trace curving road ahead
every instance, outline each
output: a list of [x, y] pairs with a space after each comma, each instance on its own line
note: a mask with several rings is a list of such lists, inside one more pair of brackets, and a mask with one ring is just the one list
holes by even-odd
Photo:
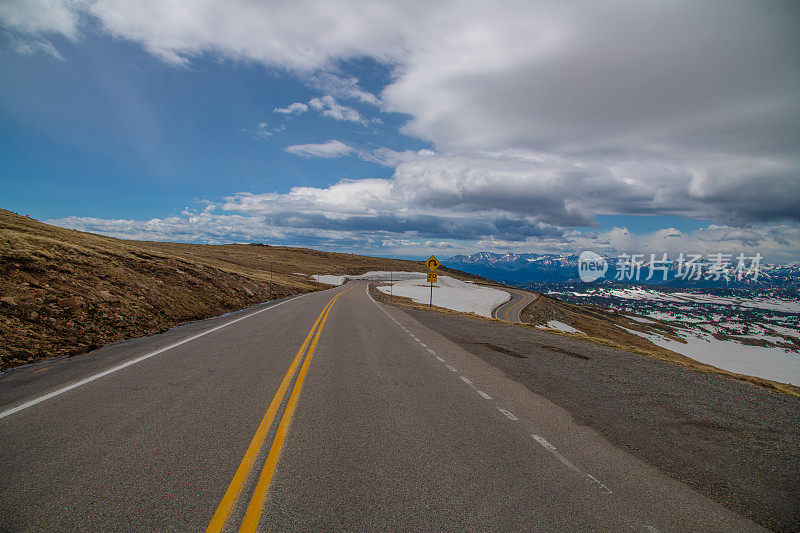
[[616, 447], [564, 411], [395, 307], [375, 303], [367, 292], [367, 282], [350, 282], [345, 286], [269, 304], [140, 339], [115, 344], [82, 357], [52, 361], [0, 375], [0, 530], [96, 531], [347, 530], [527, 530], [724, 531], [759, 530], [757, 526]]
[[538, 298], [538, 294], [532, 293], [526, 291], [514, 289], [503, 288], [502, 290], [511, 294], [511, 299], [493, 310], [492, 317], [514, 323], [518, 323], [523, 322], [521, 315], [522, 310]]

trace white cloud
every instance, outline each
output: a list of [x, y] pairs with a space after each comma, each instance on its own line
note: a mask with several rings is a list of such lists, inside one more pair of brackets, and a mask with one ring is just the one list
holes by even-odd
[[80, 0], [4, 0], [0, 5], [0, 24], [16, 32], [35, 35], [50, 34], [59, 34], [71, 40], [77, 39], [79, 33], [78, 28], [81, 9], [85, 8], [87, 3]]
[[[279, 215], [219, 214], [208, 208], [200, 212], [186, 210], [179, 216], [146, 220], [103, 219], [87, 217], [69, 217], [45, 222], [62, 227], [93, 232], [124, 239], [211, 243], [254, 242], [301, 245], [324, 249], [422, 257], [432, 253], [471, 253], [482, 250], [551, 253], [579, 253], [584, 250], [593, 250], [604, 255], [615, 256], [621, 253], [667, 254], [674, 259], [680, 252], [701, 254], [724, 253], [753, 255], [761, 252], [765, 262], [787, 263], [800, 260], [800, 224], [759, 225], [742, 228], [712, 225], [687, 233], [676, 232], [672, 227], [641, 235], [632, 234], [627, 228], [616, 228], [600, 233], [570, 230], [559, 236], [531, 236], [522, 241], [510, 241], [492, 237], [476, 241], [427, 239], [412, 231], [391, 233], [386, 231], [365, 230], [356, 226], [349, 228], [347, 224], [323, 228], [315, 226], [286, 225]], [[340, 200], [329, 197], [325, 199], [334, 210]], [[665, 233], [681, 236], [663, 239]], [[295, 191], [298, 197], [304, 196], [301, 191]]]
[[273, 132], [269, 130], [269, 126], [266, 122], [262, 122], [257, 125], [256, 131], [255, 129], [254, 134], [255, 138], [263, 139], [267, 138], [273, 135]]
[[363, 103], [379, 106], [381, 101], [373, 94], [365, 90], [360, 87], [358, 78], [354, 77], [342, 77], [329, 72], [324, 72], [310, 78], [310, 81], [313, 86], [325, 94], [331, 95], [335, 97], [356, 99]]
[[303, 157], [336, 158], [342, 157], [354, 153], [355, 149], [348, 145], [337, 140], [331, 140], [324, 143], [313, 144], [313, 143], [288, 146], [285, 149], [286, 152]]
[[356, 109], [339, 104], [333, 96], [326, 95], [319, 98], [314, 98], [309, 101], [309, 105], [323, 116], [337, 120], [363, 123], [364, 121], [360, 114]]
[[[795, 93], [800, 81], [800, 32], [796, 31], [798, 3], [778, 0], [767, 7], [757, 3], [721, 0], [699, 3], [688, 0], [665, 3], [619, 2], [564, 3], [508, 2], [500, 8], [483, 2], [374, 2], [354, 8], [348, 1], [273, 3], [245, 0], [225, 2], [166, 0], [155, 2], [37, 0], [2, 4], [0, 19], [16, 32], [57, 33], [76, 39], [81, 14], [90, 16], [111, 35], [136, 42], [165, 61], [181, 64], [206, 53], [290, 69], [327, 94], [308, 103], [329, 119], [364, 122], [358, 110], [339, 104], [335, 98], [351, 98], [410, 116], [404, 132], [433, 143], [440, 154], [475, 156], [478, 152], [520, 152], [540, 154], [615, 176], [635, 201], [617, 201], [615, 213], [682, 212], [687, 202], [691, 211], [732, 223], [765, 220], [800, 219], [796, 206], [800, 201], [800, 160], [796, 149], [800, 136], [800, 102]], [[348, 60], [364, 58], [389, 66], [393, 73], [379, 100], [345, 72]], [[518, 159], [495, 158], [498, 177], [519, 171]], [[568, 203], [586, 205], [584, 189], [575, 189]], [[469, 168], [462, 177], [451, 174], [453, 185], [470, 183]], [[541, 162], [532, 164], [531, 175], [543, 172]], [[647, 206], [644, 212], [641, 196], [654, 196]], [[597, 205], [614, 203], [610, 196]], [[563, 170], [556, 164], [550, 174]]]
[[[483, 239], [531, 245], [573, 246], [570, 227], [591, 225], [596, 214], [650, 215], [667, 214], [717, 220], [716, 229], [693, 235], [696, 239], [737, 235], [731, 228], [776, 228], [776, 238], [797, 244], [784, 220], [800, 221], [800, 158], [796, 149], [800, 138], [800, 32], [795, 31], [800, 8], [796, 2], [776, 0], [772, 3], [713, 1], [555, 3], [511, 1], [499, 8], [484, 2], [372, 2], [354, 7], [349, 1], [272, 3], [244, 0], [213, 2], [95, 0], [91, 4], [40, 0], [2, 5], [0, 18], [13, 32], [56, 33], [76, 39], [82, 13], [113, 36], [132, 41], [167, 62], [184, 64], [206, 53], [291, 70], [326, 94], [303, 104], [332, 119], [365, 123], [359, 111], [336, 101], [347, 98], [409, 116], [403, 132], [433, 144], [435, 155], [374, 150], [359, 155], [397, 168], [392, 179], [345, 181], [326, 189], [298, 189], [284, 195], [266, 194], [238, 195], [225, 202], [226, 208], [253, 216], [275, 215], [287, 226], [351, 231], [426, 234], [432, 238]], [[361, 88], [357, 79], [347, 73], [348, 61], [367, 58], [388, 67], [391, 75], [379, 98]], [[626, 238], [621, 230], [600, 237], [614, 247]], [[770, 246], [773, 238], [758, 232], [760, 242]]]
[[39, 53], [47, 54], [60, 61], [64, 61], [64, 57], [54, 46], [51, 42], [46, 39], [27, 41], [15, 41], [14, 48], [17, 53], [24, 55], [33, 55]]
[[296, 102], [291, 104], [284, 108], [275, 108], [274, 111], [275, 112], [283, 114], [301, 114], [307, 111], [309, 107], [305, 104], [300, 102]]
[[305, 113], [311, 108], [319, 112], [322, 116], [342, 121], [347, 121], [363, 123], [365, 122], [360, 113], [356, 109], [339, 104], [334, 97], [330, 95], [323, 95], [325, 96], [310, 99], [307, 104], [300, 102], [293, 103], [283, 108], [275, 108], [274, 112], [286, 115], [292, 115]]

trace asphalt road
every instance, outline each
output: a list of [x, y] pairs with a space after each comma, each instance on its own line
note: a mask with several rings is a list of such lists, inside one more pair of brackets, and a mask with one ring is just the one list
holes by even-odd
[[505, 288], [501, 289], [511, 294], [511, 299], [493, 310], [492, 317], [514, 323], [524, 322], [521, 317], [522, 310], [537, 299], [538, 295], [530, 292], [519, 290]]
[[544, 530], [709, 531], [758, 530], [755, 525], [613, 445], [564, 411], [393, 306], [382, 306], [369, 299], [366, 282], [352, 282], [345, 286], [195, 324], [159, 335], [107, 347], [85, 356], [26, 368], [0, 378], [0, 530], [234, 530]]

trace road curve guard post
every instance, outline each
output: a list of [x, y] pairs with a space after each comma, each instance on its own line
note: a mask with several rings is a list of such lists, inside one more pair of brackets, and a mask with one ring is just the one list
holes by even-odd
[[437, 282], [438, 275], [434, 271], [442, 265], [437, 258], [433, 255], [426, 261], [426, 265], [430, 272], [427, 275], [427, 280], [430, 284], [430, 292], [429, 309], [432, 308], [432, 304], [433, 284]]

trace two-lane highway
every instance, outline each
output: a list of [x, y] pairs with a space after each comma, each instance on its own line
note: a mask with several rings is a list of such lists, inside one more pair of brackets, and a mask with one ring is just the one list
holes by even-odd
[[[153, 350], [158, 336], [127, 343], [128, 359], [116, 351], [109, 367], [78, 376], [58, 366], [27, 378], [21, 394], [7, 390], [0, 411], [0, 530], [52, 530], [406, 530], [757, 530], [756, 526], [616, 448], [559, 409], [392, 306], [379, 305], [368, 296], [366, 281], [348, 285], [224, 318], [164, 343], [169, 350]], [[85, 357], [102, 366], [103, 350]], [[54, 371], [64, 372], [66, 383], [50, 374]], [[37, 404], [30, 401], [63, 390]], [[13, 389], [13, 380], [0, 386]]]
[[494, 309], [492, 313], [492, 317], [514, 323], [524, 322], [521, 316], [522, 310], [538, 298], [537, 294], [526, 291], [513, 289], [503, 288], [502, 290], [511, 294], [511, 299]]

